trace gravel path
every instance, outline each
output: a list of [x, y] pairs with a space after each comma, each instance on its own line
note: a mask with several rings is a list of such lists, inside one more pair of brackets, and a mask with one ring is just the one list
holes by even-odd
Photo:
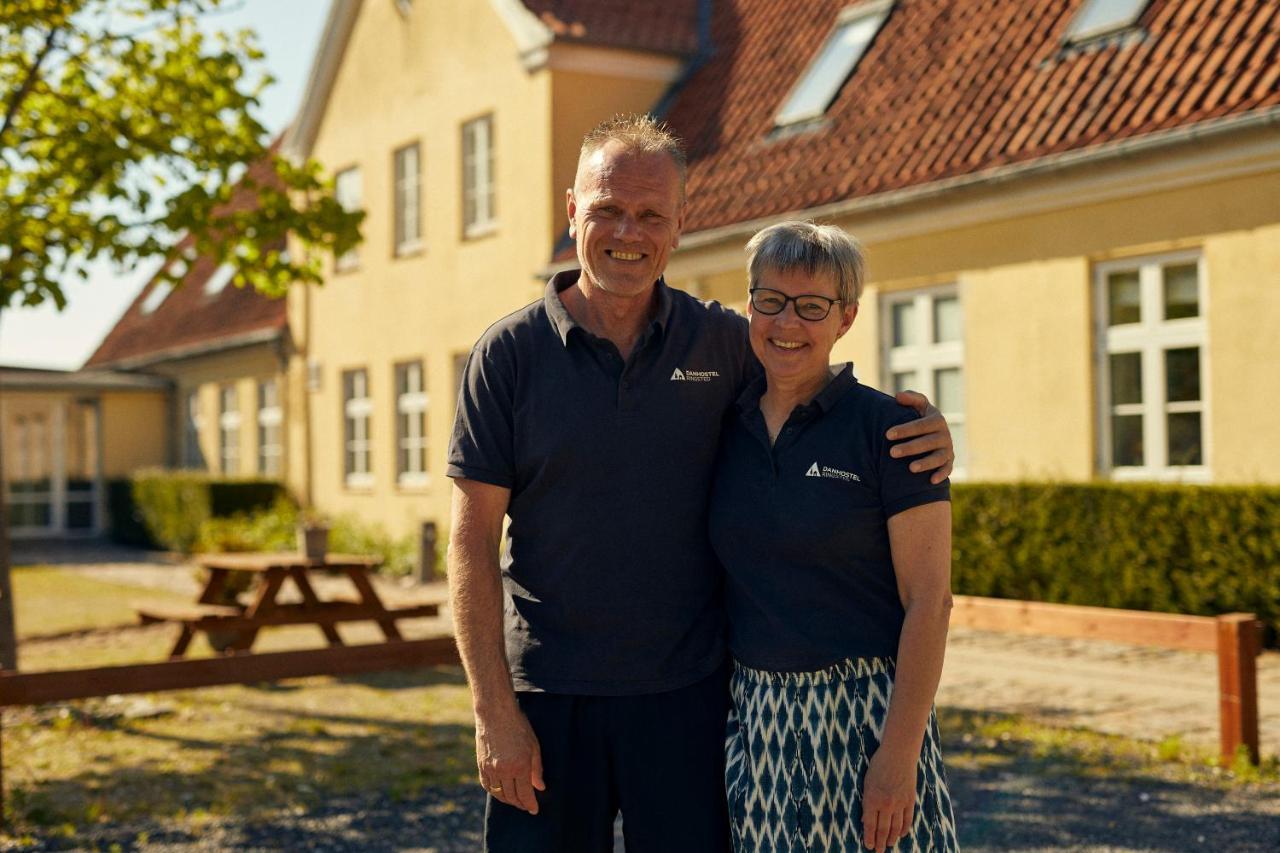
[[[1002, 753], [1000, 746], [975, 752], [972, 744], [948, 743], [946, 751], [975, 758], [950, 771], [963, 847], [970, 851], [1280, 851], [1280, 786], [1217, 788], [1181, 783], [1081, 776], [1049, 761]], [[938, 704], [960, 708], [1025, 714], [1050, 722], [1151, 739], [1179, 734], [1189, 743], [1216, 744], [1217, 718], [1214, 656], [1110, 644], [955, 631], [950, 646]], [[28, 838], [25, 843], [0, 839], [0, 850], [108, 849], [162, 851], [262, 850], [368, 851], [478, 851], [484, 800], [477, 788], [468, 788], [431, 789], [408, 801], [336, 799], [321, 810], [277, 816], [266, 822], [215, 821], [197, 828], [159, 825], [103, 827], [87, 838]], [[75, 553], [55, 561], [105, 580], [195, 594], [192, 572], [172, 565], [133, 561], [75, 564]], [[1263, 754], [1280, 753], [1280, 654], [1269, 653], [1258, 661]], [[389, 600], [413, 592], [397, 582], [381, 585]], [[120, 553], [105, 552], [104, 561], [122, 560]]]
[[[1280, 849], [1280, 790], [1236, 789], [1217, 791], [1193, 785], [1055, 775], [1052, 768], [1036, 762], [1015, 761], [982, 770], [953, 769], [950, 774], [963, 848], [971, 853], [986, 851], [1231, 851], [1235, 853], [1274, 853]], [[476, 788], [431, 789], [411, 801], [337, 799], [320, 811], [279, 816], [267, 822], [215, 822], [195, 829], [154, 825], [105, 828], [77, 839], [32, 839], [28, 850], [110, 849], [204, 853], [223, 850], [358, 851], [430, 851], [444, 853], [479, 851], [484, 799]], [[1, 843], [0, 849], [20, 849]]]

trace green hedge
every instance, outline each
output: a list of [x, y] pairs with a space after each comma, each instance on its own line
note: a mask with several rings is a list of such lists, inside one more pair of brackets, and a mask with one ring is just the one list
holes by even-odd
[[271, 507], [278, 499], [286, 497], [284, 487], [277, 481], [250, 479], [225, 479], [198, 472], [150, 470], [136, 473], [132, 478], [132, 496], [136, 509], [152, 539], [162, 547], [186, 553], [193, 549], [199, 538], [202, 524], [212, 518], [223, 518]]
[[[273, 551], [296, 549], [296, 533], [299, 511], [292, 501], [281, 497], [270, 507], [223, 518], [209, 518], [201, 526], [194, 550], [201, 552]], [[379, 556], [383, 562], [380, 572], [401, 577], [414, 572], [417, 559], [417, 544], [413, 536], [393, 538], [380, 525], [367, 523], [352, 515], [341, 515], [327, 520], [330, 530], [328, 546], [330, 552]]]
[[1271, 644], [1280, 633], [1280, 488], [1119, 484], [1004, 484], [966, 483], [953, 486], [953, 589], [961, 594], [1206, 615], [1238, 611], [1255, 612], [1267, 625]]

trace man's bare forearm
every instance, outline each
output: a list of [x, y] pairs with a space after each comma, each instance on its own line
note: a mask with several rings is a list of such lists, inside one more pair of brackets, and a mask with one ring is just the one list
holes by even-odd
[[503, 627], [503, 596], [499, 559], [503, 507], [499, 509], [492, 494], [478, 484], [459, 484], [454, 493], [453, 510], [454, 526], [448, 554], [450, 596], [458, 647], [473, 693], [473, 701], [478, 712], [484, 709], [504, 710], [514, 708], [515, 700], [505, 649]]

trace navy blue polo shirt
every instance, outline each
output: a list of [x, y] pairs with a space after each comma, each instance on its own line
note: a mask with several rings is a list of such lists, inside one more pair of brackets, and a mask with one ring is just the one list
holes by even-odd
[[723, 439], [712, 498], [710, 527], [712, 543], [725, 568], [730, 647], [736, 659], [749, 667], [773, 671], [817, 671], [847, 658], [896, 656], [904, 611], [898, 595], [886, 520], [898, 512], [933, 501], [949, 500], [949, 483], [930, 484], [930, 473], [910, 473], [909, 458], [893, 459], [884, 433], [891, 427], [917, 418], [917, 414], [881, 392], [858, 383], [846, 365], [809, 404], [795, 408], [771, 447], [759, 401], [766, 387], [763, 376], [744, 393]]
[[543, 299], [501, 320], [484, 333], [468, 360], [449, 452], [447, 475], [510, 488], [509, 525], [503, 559], [506, 648], [516, 690], [624, 696], [677, 689], [709, 676], [724, 659], [722, 574], [707, 537], [707, 507], [720, 433], [735, 400], [760, 370], [746, 343], [746, 319], [715, 303], [705, 304], [658, 281], [656, 315], [625, 364], [613, 343], [593, 335], [571, 318], [557, 294], [577, 282], [577, 271], [558, 275], [549, 282]]

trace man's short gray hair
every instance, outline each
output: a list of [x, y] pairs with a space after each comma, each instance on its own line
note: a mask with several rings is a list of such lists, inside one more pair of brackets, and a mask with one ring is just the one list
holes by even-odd
[[829, 274], [835, 282], [838, 298], [845, 307], [856, 305], [862, 293], [865, 277], [865, 262], [862, 250], [857, 241], [838, 227], [801, 221], [789, 221], [766, 227], [752, 236], [746, 247], [750, 288], [757, 286], [760, 275], [766, 271], [783, 272], [802, 271], [808, 275]]
[[666, 123], [646, 114], [642, 115], [617, 115], [599, 124], [584, 136], [580, 152], [579, 165], [610, 141], [618, 142], [633, 152], [665, 154], [670, 157], [677, 169], [679, 175], [681, 199], [684, 195], [687, 166], [687, 159], [680, 140]]

